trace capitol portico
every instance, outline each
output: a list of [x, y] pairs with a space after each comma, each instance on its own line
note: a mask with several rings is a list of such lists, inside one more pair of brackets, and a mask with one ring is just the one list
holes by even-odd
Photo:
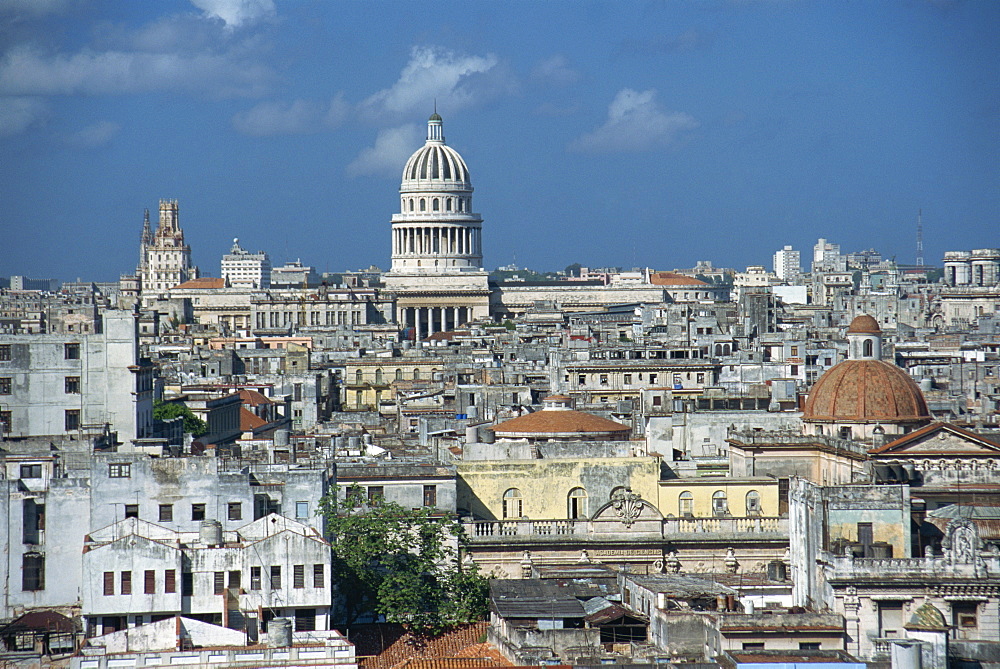
[[460, 154], [445, 143], [441, 117], [435, 112], [429, 119], [426, 144], [413, 154], [404, 167], [400, 189], [400, 212], [392, 217], [392, 268], [385, 276], [385, 288], [396, 296], [396, 320], [401, 327], [413, 328], [418, 339], [440, 331], [446, 331], [473, 320], [489, 317], [489, 294], [488, 274], [482, 267], [482, 218], [472, 210], [473, 189], [468, 169]]

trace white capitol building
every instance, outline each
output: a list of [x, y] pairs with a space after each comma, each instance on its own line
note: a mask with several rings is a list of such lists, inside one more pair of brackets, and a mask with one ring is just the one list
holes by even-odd
[[671, 287], [666, 281], [653, 283], [647, 278], [633, 283], [595, 286], [561, 282], [548, 285], [496, 285], [489, 282], [488, 272], [483, 269], [482, 238], [482, 217], [473, 211], [473, 188], [468, 167], [459, 153], [446, 144], [441, 117], [435, 112], [429, 119], [425, 144], [410, 156], [404, 167], [399, 192], [399, 213], [392, 216], [392, 266], [384, 276], [386, 291], [395, 296], [395, 320], [400, 328], [414, 328], [418, 339], [480, 319], [500, 319], [524, 314], [537, 301], [551, 301], [567, 311], [595, 310], [612, 304], [672, 302], [681, 295], [673, 288], [679, 288], [691, 294], [691, 300], [714, 299], [705, 285], [700, 292], [690, 286]]

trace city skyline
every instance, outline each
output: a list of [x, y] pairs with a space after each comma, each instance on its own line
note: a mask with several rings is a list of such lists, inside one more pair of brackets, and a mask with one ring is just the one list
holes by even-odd
[[134, 269], [143, 209], [155, 210], [159, 198], [176, 198], [195, 264], [212, 277], [235, 236], [248, 248], [267, 250], [275, 264], [299, 258], [325, 272], [389, 264], [390, 228], [403, 162], [423, 141], [424, 121], [437, 104], [448, 141], [468, 162], [483, 223], [485, 267], [516, 264], [546, 271], [570, 264], [679, 268], [707, 258], [719, 266], [765, 265], [787, 243], [803, 254], [822, 236], [850, 251], [873, 247], [905, 264], [915, 261], [917, 211], [923, 210], [925, 263], [938, 266], [944, 250], [997, 246], [997, 46], [990, 37], [1000, 12], [992, 3], [902, 2], [866, 5], [755, 3], [627, 3], [625, 12], [609, 4], [435, 6], [346, 4], [201, 1], [148, 4], [55, 1], [44, 3], [13, 2], [0, 9], [4, 26], [0, 64], [0, 146], [4, 153], [0, 221], [11, 252], [0, 259], [0, 274], [111, 280]]

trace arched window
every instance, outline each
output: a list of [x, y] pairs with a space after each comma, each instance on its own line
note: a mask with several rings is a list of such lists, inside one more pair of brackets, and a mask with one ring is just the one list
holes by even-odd
[[693, 494], [688, 491], [684, 491], [679, 494], [678, 503], [679, 501], [679, 515], [682, 517], [694, 517], [693, 508]]
[[873, 354], [873, 345], [872, 340], [868, 339], [864, 339], [862, 346], [862, 355], [866, 357], [871, 357]]
[[375, 383], [379, 385], [383, 384], [383, 373], [382, 369], [378, 368], [380, 369], [376, 369], [375, 378]]
[[412, 212], [414, 211], [414, 201], [411, 197], [409, 200], [409, 211]]
[[729, 344], [724, 344], [723, 349], [723, 354], [726, 355], [730, 355], [731, 353], [731, 348]]
[[403, 373], [402, 369], [397, 368], [395, 371], [395, 380], [398, 381], [402, 381], [403, 379]]
[[761, 515], [761, 508], [760, 495], [756, 490], [751, 490], [746, 495], [746, 512], [747, 516], [757, 516]]
[[464, 211], [464, 202], [462, 198], [457, 198], [457, 203], [459, 213]]
[[584, 489], [578, 487], [571, 490], [568, 497], [568, 519], [581, 519], [587, 517], [587, 494]]
[[720, 344], [716, 344], [715, 347], [715, 355], [720, 356], [718, 355], [722, 355], [722, 345]]
[[356, 370], [356, 384], [362, 384], [363, 382], [363, 373], [361, 369]]
[[423, 197], [419, 201], [419, 210], [422, 212], [426, 211], [426, 201]]
[[419, 380], [420, 378], [420, 371], [418, 368], [414, 368], [412, 378], [414, 380]]
[[440, 209], [440, 202], [439, 198], [434, 198], [432, 201], [432, 210], [435, 211], [439, 211]]
[[717, 517], [723, 517], [731, 515], [729, 512], [728, 506], [727, 495], [725, 491], [720, 490], [713, 493], [712, 500], [712, 505], [713, 515]]
[[523, 509], [521, 495], [520, 491], [514, 487], [504, 492], [502, 502], [502, 516], [504, 519], [511, 518], [519, 518], [523, 516]]
[[453, 202], [452, 198], [447, 198], [446, 201], [446, 211], [450, 212], [451, 211], [452, 211], [453, 206]]

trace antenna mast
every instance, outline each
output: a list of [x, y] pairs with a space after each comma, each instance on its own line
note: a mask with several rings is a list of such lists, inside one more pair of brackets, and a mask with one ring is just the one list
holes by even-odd
[[922, 233], [922, 209], [918, 209], [918, 216], [916, 236], [916, 264], [919, 268], [924, 266]]

